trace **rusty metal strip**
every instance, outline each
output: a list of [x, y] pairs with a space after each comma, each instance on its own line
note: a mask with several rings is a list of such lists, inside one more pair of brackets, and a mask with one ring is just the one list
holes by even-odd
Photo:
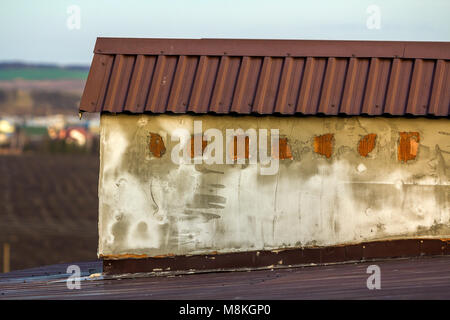
[[412, 69], [412, 61], [408, 60], [394, 59], [391, 72], [388, 86], [388, 90], [386, 99], [386, 103], [384, 112], [389, 114], [396, 115], [404, 115], [405, 113], [407, 102], [408, 97], [407, 97], [410, 86], [410, 81]]
[[142, 80], [144, 65], [144, 59], [145, 59], [143, 55], [138, 55], [136, 59], [135, 67], [135, 71], [133, 74], [130, 82], [129, 93], [127, 97], [127, 100], [125, 104], [125, 108], [124, 109], [128, 111], [135, 109], [133, 108], [138, 108], [137, 97], [140, 90], [140, 83]]
[[149, 95], [149, 99], [146, 103], [145, 111], [155, 111], [158, 107], [157, 103], [157, 99], [159, 95], [160, 88], [163, 80], [164, 72], [165, 67], [167, 62], [167, 56], [158, 56], [155, 69], [153, 78], [151, 84]]
[[178, 107], [180, 103], [181, 88], [185, 76], [187, 65], [187, 57], [183, 55], [178, 58], [177, 68], [176, 68], [175, 75], [172, 88], [170, 95], [168, 104], [167, 111], [175, 112], [178, 111]]
[[216, 79], [220, 61], [218, 57], [214, 57], [202, 56], [199, 61], [198, 68], [194, 81], [192, 92], [188, 108], [188, 111], [199, 113], [205, 113], [209, 111], [211, 99], [213, 92], [214, 88], [215, 80]]
[[396, 97], [398, 94], [399, 78], [400, 76], [401, 60], [397, 58], [393, 60], [389, 83], [388, 87], [388, 91], [386, 99], [386, 103], [384, 112], [386, 113], [393, 114], [398, 114], [400, 113], [396, 111]]
[[365, 58], [361, 58], [357, 60], [359, 60], [358, 67], [356, 70], [355, 81], [354, 86], [354, 90], [352, 93], [352, 97], [350, 105], [350, 110], [349, 115], [357, 115], [361, 114], [361, 112], [363, 105], [363, 101], [366, 87], [366, 83], [369, 71], [370, 60]]
[[328, 114], [338, 114], [338, 109], [336, 105], [332, 105], [330, 101], [331, 101], [332, 89], [334, 88], [336, 72], [336, 58], [332, 57], [328, 59], [325, 77], [324, 81], [323, 88], [321, 95], [319, 108], [318, 112]]
[[312, 81], [314, 73], [314, 69], [316, 61], [316, 59], [309, 56], [306, 60], [305, 68], [302, 80], [300, 92], [298, 101], [296, 111], [302, 113], [307, 114], [308, 106], [311, 93], [312, 89]]
[[247, 93], [248, 96], [248, 91], [247, 87], [248, 81], [248, 76], [250, 71], [251, 59], [250, 57], [243, 57], [241, 67], [238, 78], [235, 92], [231, 108], [231, 111], [239, 112], [238, 111], [249, 113], [251, 112], [251, 104], [247, 103], [247, 106], [244, 102], [244, 98]]
[[134, 71], [130, 83], [130, 87], [127, 99], [124, 110], [132, 112], [142, 112], [144, 111], [148, 93], [150, 88], [150, 84], [152, 79], [156, 64], [157, 56], [150, 56], [138, 55], [136, 62]]
[[80, 111], [86, 111], [99, 112], [103, 111], [103, 106], [111, 75], [111, 71], [115, 57], [114, 55], [95, 55], [93, 61], [82, 98], [80, 104]]
[[393, 240], [366, 242], [357, 244], [323, 247], [284, 249], [268, 251], [256, 251], [229, 253], [214, 253], [202, 255], [189, 255], [154, 257], [144, 257], [140, 255], [127, 255], [103, 256], [103, 270], [105, 274], [138, 273], [160, 271], [202, 271], [251, 269], [285, 267], [310, 264], [320, 264], [353, 261], [364, 261], [376, 259], [402, 258], [407, 257], [427, 256], [450, 255], [450, 243], [444, 239], [403, 239], [401, 240]]
[[109, 71], [108, 69], [110, 66], [114, 56], [108, 55], [95, 54], [92, 61], [86, 84], [84, 92], [80, 102], [80, 111], [101, 111], [101, 107], [98, 100], [102, 98], [102, 88], [108, 80], [109, 76]]
[[449, 116], [449, 102], [450, 96], [448, 80], [450, 76], [450, 62], [442, 60], [437, 60], [433, 81], [433, 85], [430, 102], [430, 113], [439, 116]]
[[292, 57], [286, 57], [284, 60], [281, 78], [280, 81], [280, 86], [278, 92], [277, 100], [275, 104], [275, 112], [287, 114], [293, 114], [295, 111], [292, 104], [289, 104], [288, 99], [289, 90], [293, 75], [293, 66], [294, 62]]
[[177, 61], [177, 57], [165, 56], [159, 56], [156, 65], [152, 81], [147, 103], [146, 104], [145, 111], [148, 111], [156, 113], [161, 113], [167, 111], [167, 105], [171, 87], [175, 72], [175, 69]]
[[104, 105], [103, 110], [111, 112], [122, 112], [128, 90], [132, 72], [134, 65], [135, 56], [131, 55], [118, 55], [115, 60], [112, 71], [110, 82], [108, 89], [106, 93], [106, 99]]
[[423, 80], [423, 59], [415, 59], [413, 72], [411, 85], [409, 90], [408, 105], [407, 103], [406, 113], [413, 114], [425, 114], [427, 105], [419, 105], [419, 94]]
[[348, 66], [347, 74], [345, 82], [343, 96], [341, 105], [340, 112], [347, 114], [351, 114], [351, 109], [352, 97], [354, 93], [355, 84], [358, 65], [358, 59], [351, 57]]
[[372, 58], [370, 64], [367, 85], [362, 109], [362, 113], [371, 114], [381, 114], [380, 106], [375, 103], [375, 97], [377, 86], [377, 82], [380, 72], [380, 59], [376, 58]]
[[199, 59], [195, 57], [180, 56], [177, 66], [169, 99], [167, 110], [172, 112], [179, 113], [186, 113], [190, 96], [191, 90], [193, 86], [194, 78], [197, 67], [197, 64]]
[[223, 99], [225, 83], [226, 83], [226, 78], [229, 71], [230, 61], [230, 57], [224, 56], [221, 59], [218, 72], [213, 94], [209, 110], [215, 112], [219, 113], [223, 111], [224, 107], [224, 103]]
[[189, 104], [189, 111], [197, 110], [201, 112], [205, 112], [208, 110], [208, 106], [201, 106], [200, 101], [201, 93], [205, 82], [208, 63], [208, 56], [201, 56], [199, 61], [195, 78], [192, 92]]
[[264, 60], [259, 81], [258, 83], [258, 87], [253, 110], [258, 113], [262, 114], [267, 113], [272, 113], [272, 110], [266, 113], [265, 106], [265, 101], [268, 97], [269, 93], [268, 91], [269, 81], [271, 75], [273, 60], [275, 60], [271, 57], [265, 57]]
[[157, 39], [123, 38], [97, 38], [94, 52], [102, 54], [136, 54], [157, 55], [161, 54], [170, 55], [205, 55], [220, 56], [224, 55], [235, 56], [251, 56], [306, 57], [310, 56], [323, 57], [354, 57], [421, 58], [450, 59], [450, 42], [411, 42], [389, 41], [361, 41], [317, 40], [287, 40], [233, 39]]

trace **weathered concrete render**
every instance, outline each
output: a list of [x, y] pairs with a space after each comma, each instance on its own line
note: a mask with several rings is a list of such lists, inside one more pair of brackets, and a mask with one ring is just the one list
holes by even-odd
[[[256, 117], [169, 115], [105, 115], [101, 115], [101, 162], [99, 184], [99, 255], [124, 257], [199, 254], [348, 244], [376, 240], [424, 237], [437, 238], [450, 238], [450, 125], [449, 119], [341, 117]], [[225, 129], [279, 129], [281, 139], [287, 139], [288, 149], [283, 157], [280, 149], [280, 167], [277, 175], [261, 175], [257, 164], [212, 165], [200, 164], [175, 165], [171, 160], [171, 151], [178, 142], [171, 141], [171, 133], [177, 128], [185, 128], [193, 133], [193, 120], [202, 120], [203, 131], [214, 127], [225, 133]]]

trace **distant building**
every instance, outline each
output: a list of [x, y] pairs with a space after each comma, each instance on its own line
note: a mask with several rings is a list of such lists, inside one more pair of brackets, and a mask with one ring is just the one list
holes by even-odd
[[3, 119], [1, 120], [0, 121], [0, 146], [6, 145], [10, 143], [11, 141], [12, 136], [15, 132], [15, 128], [14, 124], [7, 120]]

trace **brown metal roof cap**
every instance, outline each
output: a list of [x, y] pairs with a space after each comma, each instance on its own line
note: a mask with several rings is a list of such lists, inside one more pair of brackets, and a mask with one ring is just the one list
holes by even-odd
[[295, 114], [356, 115], [415, 115], [448, 116], [450, 103], [450, 42], [339, 41], [305, 40], [192, 39], [160, 39], [98, 38], [89, 75], [80, 105], [80, 111], [95, 112], [167, 113], [201, 113], [274, 114], [291, 115]]
[[150, 55], [180, 55], [241, 56], [306, 57], [310, 56], [319, 57], [374, 57], [407, 58], [440, 59], [450, 59], [450, 42], [409, 42], [387, 41], [350, 41], [328, 40], [272, 40], [250, 39], [203, 39], [131, 38], [97, 38], [94, 53], [105, 54], [122, 54], [135, 55], [139, 54]]

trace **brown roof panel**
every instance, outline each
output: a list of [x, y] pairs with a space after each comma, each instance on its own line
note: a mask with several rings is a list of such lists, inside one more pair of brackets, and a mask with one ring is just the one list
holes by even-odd
[[[149, 299], [161, 304], [161, 300], [179, 300], [180, 305], [186, 305], [186, 297], [193, 300], [216, 299], [238, 300], [245, 299], [253, 300], [280, 299], [286, 300], [335, 299], [406, 299], [410, 300], [421, 299], [434, 299], [441, 300], [450, 299], [450, 256], [438, 256], [436, 257], [404, 258], [381, 261], [369, 261], [361, 263], [334, 264], [291, 268], [261, 270], [248, 272], [217, 272], [173, 275], [147, 276], [132, 274], [116, 277], [111, 276], [89, 277], [94, 273], [101, 273], [103, 270], [101, 261], [67, 263], [0, 274], [0, 300], [27, 299], [48, 299], [52, 300], [73, 299], [79, 300], [94, 299]], [[66, 269], [73, 263], [81, 268], [81, 290], [68, 290], [67, 285], [68, 274]], [[381, 282], [381, 290], [368, 290], [367, 283], [371, 273], [367, 273], [368, 267], [374, 264], [378, 265], [382, 271]], [[180, 308], [171, 306], [164, 309], [168, 315], [178, 313]], [[298, 302], [294, 301], [293, 308], [298, 308]], [[103, 317], [106, 309], [101, 310]]]
[[275, 114], [290, 115], [294, 114], [357, 115], [415, 115], [448, 116], [450, 107], [450, 42], [332, 41], [294, 40], [174, 39], [142, 39], [98, 38], [90, 71], [80, 106], [80, 111], [92, 112], [171, 113], [200, 113]]
[[347, 57], [351, 56], [360, 57], [391, 57], [416, 58], [449, 59], [450, 42], [412, 42], [390, 41], [351, 41], [329, 40], [274, 40], [252, 39], [170, 39], [158, 38], [154, 39], [140, 38], [98, 38], [95, 46], [94, 53], [103, 54], [123, 54], [134, 55], [138, 54], [153, 55], [197, 55], [220, 56], [224, 55], [235, 56], [277, 56], [284, 57], [288, 56], [299, 57], [311, 56], [320, 57]]
[[126, 102], [124, 106], [124, 111], [137, 112], [143, 112], [145, 108], [148, 93], [155, 68], [157, 59], [157, 56], [152, 56], [138, 55], [135, 60], [134, 69], [130, 82], [129, 89]]

